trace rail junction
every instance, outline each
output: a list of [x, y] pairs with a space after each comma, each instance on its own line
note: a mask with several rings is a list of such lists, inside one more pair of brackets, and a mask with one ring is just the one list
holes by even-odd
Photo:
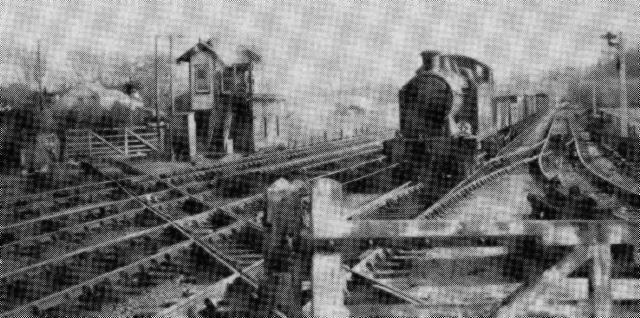
[[[202, 309], [204, 299], [212, 299], [230, 314], [257, 312], [268, 284], [265, 248], [273, 234], [268, 192], [285, 178], [304, 181], [294, 196], [304, 204], [296, 210], [304, 220], [298, 234], [302, 245], [300, 263], [300, 311], [315, 315], [504, 316], [535, 314], [532, 308], [542, 308], [557, 315], [580, 316], [594, 313], [624, 315], [638, 309], [640, 282], [638, 248], [639, 189], [637, 179], [586, 132], [584, 116], [568, 105], [537, 116], [506, 147], [430, 206], [421, 199], [426, 187], [421, 182], [391, 183], [397, 164], [387, 162], [380, 142], [391, 137], [387, 132], [282, 151], [258, 154], [205, 166], [156, 169], [157, 163], [129, 157], [88, 158], [80, 164], [92, 182], [49, 191], [3, 199], [1, 256], [2, 316], [42, 315], [96, 316], [108, 314], [186, 316]], [[265, 310], [282, 317], [297, 311], [275, 306]]]
[[[226, 310], [237, 313], [250, 307], [249, 303], [237, 304], [232, 301], [256, 293], [264, 275], [262, 242], [264, 238], [267, 187], [280, 178], [297, 176], [308, 179], [329, 175], [346, 182], [385, 168], [380, 156], [380, 141], [390, 134], [386, 133], [365, 136], [318, 145], [252, 156], [204, 167], [177, 169], [171, 173], [157, 173], [144, 169], [145, 160], [116, 158], [82, 161], [84, 169], [101, 181], [3, 200], [2, 239], [1, 246], [2, 316], [35, 315], [56, 316], [157, 315], [180, 316], [201, 308], [204, 298], [227, 302], [222, 298], [233, 299]], [[303, 289], [308, 289], [310, 279], [308, 271], [302, 271]], [[307, 303], [311, 300], [307, 294], [301, 301]], [[284, 315], [275, 308], [273, 314]]]
[[[638, 220], [640, 192], [636, 171], [616, 161], [621, 160], [592, 138], [586, 131], [587, 116], [574, 105], [565, 104], [538, 118], [494, 158], [488, 161], [433, 204], [426, 207], [420, 200], [425, 185], [411, 182], [369, 198], [365, 203], [354, 207], [350, 202], [357, 194], [350, 188], [332, 180], [323, 180], [315, 186], [313, 202], [323, 202], [314, 209], [315, 244], [313, 280], [315, 316], [501, 317], [557, 316], [566, 317], [632, 317], [640, 309], [640, 260]], [[330, 198], [342, 198], [340, 203], [329, 203]]]

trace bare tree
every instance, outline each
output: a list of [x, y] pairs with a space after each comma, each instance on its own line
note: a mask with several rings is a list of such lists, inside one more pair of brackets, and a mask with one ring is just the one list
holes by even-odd
[[46, 55], [40, 52], [26, 49], [20, 51], [18, 55], [18, 61], [23, 73], [24, 79], [24, 84], [30, 87], [37, 87], [39, 83], [41, 83], [47, 70], [47, 60]]

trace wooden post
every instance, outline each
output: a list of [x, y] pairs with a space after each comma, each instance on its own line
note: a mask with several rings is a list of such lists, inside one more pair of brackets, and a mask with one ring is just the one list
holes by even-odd
[[338, 252], [332, 254], [318, 253], [314, 253], [312, 278], [313, 284], [313, 303], [312, 317], [350, 317], [349, 311], [345, 305], [345, 296], [343, 288], [346, 284], [348, 273], [342, 269], [342, 253]]
[[298, 181], [291, 183], [284, 179], [280, 179], [267, 189], [267, 210], [263, 223], [265, 227], [265, 240], [263, 244], [265, 278], [262, 283], [259, 291], [260, 305], [258, 312], [258, 317], [267, 317], [275, 310], [281, 311], [289, 317], [295, 318], [302, 317], [302, 262], [305, 255], [310, 256], [311, 251], [304, 251], [301, 247], [305, 245], [302, 241], [303, 223], [303, 217], [306, 212], [302, 207], [302, 197], [305, 187], [304, 183]]
[[627, 84], [626, 77], [626, 56], [624, 46], [624, 39], [621, 32], [618, 35], [618, 50], [620, 66], [619, 72], [620, 76], [620, 96], [621, 118], [621, 137], [625, 138], [628, 137], [629, 109], [628, 108]]
[[166, 140], [166, 135], [164, 129], [157, 128], [159, 131], [159, 138], [157, 141], [157, 148], [160, 149], [161, 152], [164, 151], [164, 146], [166, 143], [165, 138]]
[[342, 206], [343, 196], [342, 185], [337, 181], [332, 179], [322, 178], [315, 181], [312, 191], [311, 207], [312, 211], [312, 222], [314, 230], [314, 237], [325, 234], [329, 234], [340, 230], [339, 225], [345, 225], [344, 218], [344, 212]]
[[[187, 135], [189, 146], [189, 157], [192, 161], [195, 159], [197, 152], [196, 128], [195, 116], [195, 112], [189, 112], [186, 117], [187, 123]], [[173, 144], [170, 149], [174, 154]], [[173, 136], [170, 135], [171, 142], [173, 142]], [[175, 120], [175, 116], [169, 120], [174, 121]], [[171, 129], [170, 134], [174, 132]]]
[[[313, 259], [312, 283], [313, 295], [313, 317], [348, 317], [349, 313], [344, 304], [344, 295], [342, 287], [346, 285], [346, 274], [341, 268], [341, 252], [330, 254], [314, 254]], [[342, 186], [337, 180], [321, 178], [315, 181], [312, 191], [311, 207], [313, 232], [313, 238], [324, 235], [333, 235], [335, 222], [344, 222], [342, 205], [343, 195]]]
[[592, 225], [591, 238], [592, 242], [590, 248], [592, 254], [593, 264], [590, 278], [593, 288], [593, 294], [591, 296], [593, 303], [593, 318], [606, 317], [611, 317], [612, 311], [612, 303], [611, 272], [612, 262], [611, 247], [607, 240], [607, 227], [603, 224], [597, 223]]
[[88, 140], [89, 157], [93, 156], [92, 155], [92, 141], [93, 137], [91, 133], [87, 130]]
[[129, 154], [129, 147], [128, 132], [126, 128], [123, 130], [124, 134], [124, 151], [126, 156], [130, 155]]

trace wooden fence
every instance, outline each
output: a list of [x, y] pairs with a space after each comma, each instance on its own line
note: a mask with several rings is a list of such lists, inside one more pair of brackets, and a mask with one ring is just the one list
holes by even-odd
[[162, 144], [157, 129], [142, 126], [127, 128], [92, 130], [90, 129], [76, 129], [68, 130], [65, 134], [65, 138], [62, 143], [63, 149], [63, 158], [66, 160], [74, 158], [87, 157], [105, 157], [118, 156], [129, 157], [146, 156], [151, 153], [158, 152]]

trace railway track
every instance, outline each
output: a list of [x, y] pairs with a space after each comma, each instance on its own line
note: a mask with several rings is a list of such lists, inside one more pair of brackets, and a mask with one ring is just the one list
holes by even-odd
[[[547, 187], [547, 203], [552, 210], [563, 211], [557, 218], [575, 217], [584, 218], [594, 218], [598, 219], [616, 217], [605, 212], [609, 209], [613, 209], [615, 204], [619, 206], [615, 199], [603, 193], [594, 186], [584, 175], [584, 166], [573, 156], [575, 143], [575, 139], [570, 130], [566, 114], [557, 118], [544, 148], [545, 152], [539, 159], [538, 165], [540, 169], [542, 179], [541, 183]], [[578, 208], [585, 211], [591, 211], [590, 215], [574, 215], [571, 209], [573, 205], [569, 200], [578, 200], [576, 189], [592, 199], [593, 207], [587, 206], [586, 197], [581, 200], [584, 205]], [[568, 211], [564, 206], [569, 203]]]
[[[347, 219], [380, 219], [384, 220], [421, 218], [428, 219], [450, 219], [455, 211], [453, 206], [484, 186], [507, 176], [514, 171], [526, 172], [529, 165], [537, 159], [545, 143], [551, 124], [547, 122], [541, 122], [533, 129], [529, 129], [513, 142], [510, 148], [517, 149], [510, 153], [504, 153], [497, 157], [490, 160], [467, 179], [460, 183], [426, 211], [407, 208], [413, 206], [419, 206], [415, 199], [426, 189], [422, 183], [407, 183], [383, 195], [363, 206], [351, 215]], [[374, 288], [406, 303], [422, 306], [434, 305], [434, 300], [422, 299], [419, 292], [413, 294], [414, 288], [412, 284], [400, 283], [407, 280], [410, 274], [410, 267], [420, 256], [415, 251], [403, 250], [374, 249], [367, 252], [368, 256], [360, 259], [357, 266], [349, 270], [369, 283]], [[484, 307], [483, 312], [487, 312], [491, 309], [491, 305], [505, 297], [519, 285], [517, 284], [507, 284], [511, 289], [505, 287], [503, 294], [497, 295], [490, 301], [486, 299], [475, 305]], [[465, 290], [460, 290], [458, 296], [465, 294]], [[443, 295], [441, 290], [434, 295]], [[487, 293], [479, 290], [478, 293]]]
[[[512, 194], [519, 186], [520, 182], [513, 183], [514, 175], [525, 174], [528, 166], [536, 161], [544, 177], [548, 181], [557, 176], [568, 184], [578, 184], [582, 190], [592, 195], [600, 206], [612, 208], [615, 212], [615, 217], [630, 221], [637, 220], [634, 208], [616, 201], [613, 197], [601, 191], [585, 178], [584, 173], [580, 167], [574, 168], [569, 164], [569, 159], [565, 158], [566, 147], [574, 143], [579, 150], [581, 146], [569, 122], [567, 122], [564, 116], [557, 116], [553, 121], [538, 153], [530, 152], [523, 152], [531, 157], [525, 157], [519, 154], [502, 159], [503, 165], [497, 169], [476, 179], [464, 182], [446, 195], [421, 215], [429, 219], [451, 218], [451, 214], [458, 210], [465, 210], [465, 205], [459, 203], [481, 189], [489, 185], [489, 192], [485, 194], [482, 202], [478, 201], [474, 206], [466, 206], [466, 209], [471, 210], [485, 209], [497, 213], [506, 209], [493, 209], [497, 206], [508, 206], [513, 210], [522, 210], [525, 205], [529, 209], [529, 203], [520, 199], [528, 193], [543, 193], [542, 185], [538, 185], [534, 178], [526, 182], [531, 184], [523, 191], [518, 192], [517, 195], [509, 194], [507, 198], [511, 202], [520, 202], [524, 205], [517, 204], [506, 204], [490, 193], [495, 192], [499, 196], [505, 196], [504, 190], [509, 189]], [[525, 209], [519, 213], [524, 216], [529, 213]], [[581, 159], [582, 164], [589, 170], [583, 159]], [[568, 186], [562, 190], [567, 193]], [[580, 157], [580, 150], [577, 151]], [[559, 168], [564, 166], [564, 170]]]
[[[459, 218], [461, 214], [469, 212], [468, 210], [477, 210], [481, 206], [488, 210], [479, 212], [489, 215], [492, 208], [500, 208], [507, 214], [499, 215], [493, 215], [492, 218], [499, 218], [502, 220], [507, 220], [514, 217], [508, 213], [511, 206], [507, 207], [501, 207], [490, 202], [478, 203], [469, 199], [480, 190], [484, 190], [489, 186], [493, 187], [488, 191], [496, 194], [488, 200], [507, 200], [514, 199], [515, 195], [504, 196], [505, 193], [500, 192], [508, 189], [513, 192], [515, 190], [509, 186], [515, 183], [517, 188], [522, 190], [522, 186], [527, 183], [529, 178], [527, 169], [530, 163], [536, 161], [538, 155], [518, 160], [508, 161], [500, 168], [471, 182], [455, 191], [450, 192], [426, 210], [421, 213], [417, 218], [436, 220], [443, 219]], [[515, 180], [511, 178], [515, 175], [516, 179], [520, 176], [527, 180]], [[471, 204], [473, 207], [463, 205], [466, 203]]]
[[360, 215], [360, 219], [448, 219], [452, 218], [451, 207], [456, 204], [487, 184], [499, 182], [501, 178], [508, 177], [511, 172], [518, 171], [523, 172], [531, 162], [536, 160], [541, 147], [540, 142], [528, 149], [509, 156], [504, 156], [497, 160], [491, 162], [481, 168], [482, 172], [476, 174], [471, 178], [464, 180], [425, 210], [419, 199], [427, 190], [423, 183], [406, 184], [404, 188], [399, 188], [385, 194], [368, 204], [362, 207], [354, 215]]
[[[287, 167], [291, 164], [274, 162], [276, 158], [272, 158], [268, 161], [241, 163], [233, 163], [210, 169], [187, 173], [180, 175], [162, 178], [150, 176], [140, 176], [133, 178], [118, 179], [85, 186], [87, 192], [73, 197], [53, 199], [54, 203], [52, 207], [47, 208], [42, 204], [35, 203], [27, 207], [14, 207], [13, 215], [22, 215], [22, 217], [3, 223], [0, 227], [4, 237], [0, 240], [0, 245], [11, 242], [15, 232], [26, 230], [26, 234], [36, 232], [45, 222], [45, 228], [63, 227], [68, 225], [69, 219], [77, 215], [81, 218], [83, 214], [90, 215], [103, 215], [108, 212], [122, 208], [122, 202], [111, 202], [121, 200], [130, 200], [117, 185], [118, 182], [125, 184], [139, 197], [144, 195], [153, 196], [161, 196], [160, 191], [170, 187], [166, 181], [179, 185], [185, 185], [197, 187], [198, 183], [203, 184], [205, 180], [209, 180], [223, 175], [236, 174], [240, 171], [252, 171], [258, 173], [262, 167], [267, 168]], [[305, 152], [309, 158], [317, 157], [323, 155], [328, 158], [336, 153], [340, 148], [333, 147], [333, 151], [326, 148], [316, 149], [311, 152]], [[297, 151], [293, 160], [288, 162], [304, 162], [304, 157]], [[364, 151], [368, 151], [367, 145], [374, 145], [370, 143], [361, 148], [355, 148]], [[349, 145], [356, 146], [360, 144], [355, 141], [350, 141]], [[106, 170], [110, 169], [111, 165], [107, 163]], [[346, 145], [343, 141], [340, 145]]]
[[636, 222], [640, 220], [640, 184], [620, 170], [615, 165], [611, 163], [610, 159], [603, 156], [597, 145], [587, 140], [585, 136], [579, 132], [577, 124], [574, 120], [570, 119], [568, 122], [570, 132], [575, 144], [575, 150], [581, 165], [576, 170], [576, 174], [586, 190], [594, 195], [602, 202], [606, 202], [614, 212], [614, 216], [627, 221]]
[[[600, 188], [608, 189], [610, 195], [628, 192], [628, 183], [621, 184], [607, 178], [597, 167], [593, 167], [593, 158], [588, 158], [587, 146], [576, 131], [575, 124], [568, 122], [563, 116], [557, 116], [550, 125], [549, 131], [544, 139], [536, 144], [537, 151], [526, 156], [506, 156], [506, 164], [486, 174], [479, 173], [480, 177], [462, 183], [422, 215], [430, 219], [441, 218], [456, 211], [453, 207], [458, 202], [462, 201], [472, 193], [495, 180], [515, 170], [526, 172], [526, 167], [537, 163], [545, 179], [549, 180], [567, 173], [561, 169], [570, 161], [565, 156], [566, 148], [574, 143], [580, 158], [579, 166], [571, 172], [581, 174], [583, 179], [588, 179], [589, 175], [595, 176], [596, 180], [589, 182], [589, 186], [583, 188], [590, 193], [601, 195], [603, 191], [591, 183], [597, 182], [599, 177], [603, 182]], [[395, 251], [390, 253], [382, 248], [367, 251], [368, 256], [364, 258], [352, 269], [365, 276], [371, 285], [378, 288], [383, 285], [386, 292], [409, 303], [425, 307], [425, 299], [416, 299], [416, 295], [428, 295], [432, 296], [434, 288], [411, 287], [417, 280], [412, 275], [409, 286], [401, 282], [407, 281], [409, 264], [406, 260], [414, 259], [421, 251]], [[512, 307], [501, 308], [510, 303], [526, 303], [532, 294], [542, 283], [535, 283], [513, 284], [513, 289], [505, 292], [502, 298], [498, 297], [490, 302], [483, 312], [492, 315], [499, 315]], [[638, 222], [627, 213], [624, 217], [618, 214], [616, 216], [624, 220]], [[627, 184], [627, 189], [612, 190], [611, 187], [621, 187]], [[631, 208], [627, 202], [625, 211], [629, 212]], [[465, 287], [464, 295], [469, 294], [469, 289]], [[421, 290], [418, 294], [411, 293], [412, 290]], [[557, 272], [556, 266], [548, 271]], [[461, 295], [457, 295], [454, 299], [460, 299]], [[436, 295], [443, 295], [439, 291]], [[432, 290], [430, 295], [427, 290]], [[606, 201], [599, 197], [600, 201]], [[568, 256], [570, 260], [575, 259]], [[578, 251], [583, 251], [578, 247]], [[486, 294], [486, 290], [481, 291]], [[527, 153], [526, 149], [522, 152]], [[574, 261], [570, 263], [575, 265]]]
[[[109, 200], [108, 194], [117, 188], [112, 179], [98, 182], [47, 191], [35, 194], [31, 194], [19, 197], [3, 198], [0, 202], [0, 208], [3, 212], [0, 221], [0, 227], [50, 214], [55, 214], [62, 211], [77, 208], [83, 208], [90, 209], [94, 205], [98, 206]], [[233, 161], [220, 163], [189, 169], [179, 169], [173, 173], [161, 175], [161, 179], [181, 176], [183, 178], [213, 177], [217, 171], [238, 171], [301, 158], [316, 155], [323, 152], [329, 152], [378, 141], [387, 137], [388, 133], [382, 133], [378, 135], [361, 137], [322, 144], [303, 148], [286, 150], [279, 153], [266, 153], [250, 156]], [[116, 181], [135, 184], [149, 179], [149, 177], [140, 175], [145, 172], [138, 171], [129, 165], [120, 165], [126, 169], [129, 175], [124, 177], [115, 177]]]
[[556, 112], [555, 108], [550, 107], [543, 113], [537, 113], [531, 120], [529, 125], [515, 138], [508, 144], [499, 151], [497, 157], [507, 156], [512, 153], [517, 152], [523, 148], [527, 148], [538, 143], [541, 140], [545, 138], [547, 130], [552, 118]]
[[574, 139], [578, 156], [582, 164], [597, 178], [611, 185], [619, 195], [625, 197], [634, 202], [640, 198], [640, 186], [636, 180], [632, 177], [627, 175], [611, 162], [611, 159], [604, 156], [598, 146], [594, 143], [589, 141], [584, 132], [578, 128], [578, 124], [574, 120], [570, 120], [569, 123], [571, 133]]
[[536, 159], [544, 145], [555, 111], [551, 110], [534, 118], [528, 127], [505, 147], [506, 151], [501, 151], [498, 156], [487, 161], [467, 178], [456, 185], [444, 196], [434, 203], [424, 201], [430, 189], [421, 183], [412, 183], [386, 193], [356, 210], [349, 218], [354, 219], [412, 219], [416, 218], [439, 219], [447, 219], [452, 216], [446, 212], [453, 203], [467, 197], [473, 192], [485, 185], [506, 176], [513, 171], [524, 168], [531, 162]]
[[[10, 233], [18, 239], [1, 245], [5, 259], [13, 259], [26, 253], [20, 250], [32, 251], [30, 254], [41, 255], [43, 247], [51, 247], [62, 238], [73, 241], [77, 237], [108, 227], [126, 232], [136, 230], [140, 225], [140, 221], [150, 214], [149, 210], [144, 208], [142, 202], [148, 202], [151, 207], [170, 212], [181, 211], [180, 206], [184, 205], [188, 196], [200, 201], [204, 201], [208, 204], [221, 205], [233, 199], [243, 192], [258, 193], [264, 190], [265, 184], [275, 181], [275, 175], [267, 176], [258, 171], [249, 171], [239, 172], [209, 181], [204, 180], [185, 183], [178, 187], [152, 180], [146, 185], [141, 183], [133, 185], [127, 184], [122, 186], [132, 192], [134, 196], [113, 203], [110, 208], [101, 208], [100, 212], [84, 211], [68, 211], [60, 214], [21, 223], [5, 229], [6, 233]], [[343, 174], [347, 172], [364, 174], [367, 170], [362, 170], [381, 162], [380, 158], [373, 160], [367, 160], [362, 164], [356, 165], [360, 169], [350, 169], [338, 168], [335, 174]], [[364, 159], [368, 157], [367, 152], [375, 154], [376, 148], [360, 152], [357, 156], [347, 156], [350, 160]], [[5, 264], [3, 272], [15, 266], [25, 265], [23, 261], [15, 264]], [[258, 180], [258, 184], [241, 187], [248, 184], [241, 179]], [[27, 264], [33, 262], [33, 258], [26, 258]], [[160, 191], [146, 192], [151, 188]], [[173, 215], [173, 217], [180, 217], [183, 215]], [[293, 162], [291, 168], [296, 167]]]
[[563, 160], [566, 161], [565, 154], [567, 151], [566, 147], [572, 140], [567, 141], [567, 136], [571, 140], [566, 118], [558, 116], [553, 121], [548, 135], [544, 142], [541, 153], [538, 159], [538, 164], [544, 177], [548, 180], [558, 176], [561, 172], [561, 168], [563, 164]]
[[[221, 201], [216, 196], [208, 197], [203, 192], [211, 191], [209, 187], [201, 192], [192, 186], [204, 183], [210, 186], [210, 181], [184, 182], [179, 175], [177, 180], [169, 180], [165, 182], [168, 188], [160, 191], [171, 195], [167, 197], [159, 196], [157, 192], [151, 193], [139, 193], [140, 185], [133, 186], [114, 180], [130, 197], [145, 206], [142, 210], [146, 215], [137, 219], [151, 222], [156, 215], [158, 224], [148, 224], [148, 228], [141, 231], [135, 228], [128, 228], [132, 233], [100, 244], [82, 247], [54, 259], [44, 259], [13, 271], [4, 273], [1, 277], [12, 286], [28, 284], [31, 288], [16, 289], [8, 296], [6, 304], [13, 304], [14, 308], [2, 308], [7, 311], [3, 316], [9, 316], [20, 313], [27, 313], [31, 310], [49, 308], [60, 311], [59, 304], [66, 303], [77, 295], [77, 300], [86, 302], [88, 289], [100, 286], [105, 278], [111, 278], [111, 283], [118, 273], [133, 270], [135, 266], [151, 266], [162, 257], [161, 253], [151, 254], [138, 254], [142, 258], [129, 260], [116, 269], [101, 274], [100, 268], [88, 270], [94, 275], [84, 276], [78, 281], [71, 281], [61, 289], [30, 292], [35, 286], [31, 276], [44, 275], [48, 265], [67, 266], [65, 261], [69, 261], [78, 255], [94, 254], [105, 249], [121, 248], [152, 233], [157, 236], [170, 229], [182, 239], [166, 246], [157, 247], [161, 249], [184, 250], [186, 242], [203, 250], [211, 257], [250, 284], [256, 283], [252, 278], [243, 276], [243, 270], [255, 266], [258, 262], [256, 253], [245, 254], [243, 249], [233, 249], [234, 245], [218, 246], [221, 242], [211, 235], [218, 233], [217, 228], [239, 224], [246, 224], [245, 228], [254, 228], [255, 233], [261, 233], [260, 228], [255, 221], [260, 211], [264, 209], [264, 201], [260, 194], [233, 201], [225, 206], [220, 207]], [[279, 164], [237, 173], [232, 176], [239, 177], [252, 173], [263, 173], [267, 171], [277, 173], [311, 163], [315, 160], [336, 162], [324, 152], [313, 159], [295, 160], [286, 165]], [[198, 210], [206, 210], [195, 214], [184, 212], [185, 202], [190, 199], [202, 205]], [[364, 158], [380, 149], [362, 147], [359, 151], [365, 150]], [[342, 156], [353, 158], [353, 153], [343, 151]], [[130, 212], [126, 215], [135, 218], [140, 212]], [[70, 226], [72, 228], [87, 227], [84, 223]], [[85, 306], [82, 312], [89, 312], [91, 308]], [[50, 235], [59, 235], [61, 231], [53, 231]], [[105, 220], [92, 220], [94, 225]], [[181, 185], [175, 186], [171, 181], [177, 181]], [[73, 272], [82, 268], [66, 269]], [[369, 160], [373, 164], [380, 160]], [[124, 223], [133, 226], [135, 222]], [[159, 179], [150, 182], [158, 182], [163, 180]], [[95, 234], [89, 231], [88, 236]], [[138, 269], [138, 276], [142, 275]], [[232, 177], [227, 175], [222, 178]]]

